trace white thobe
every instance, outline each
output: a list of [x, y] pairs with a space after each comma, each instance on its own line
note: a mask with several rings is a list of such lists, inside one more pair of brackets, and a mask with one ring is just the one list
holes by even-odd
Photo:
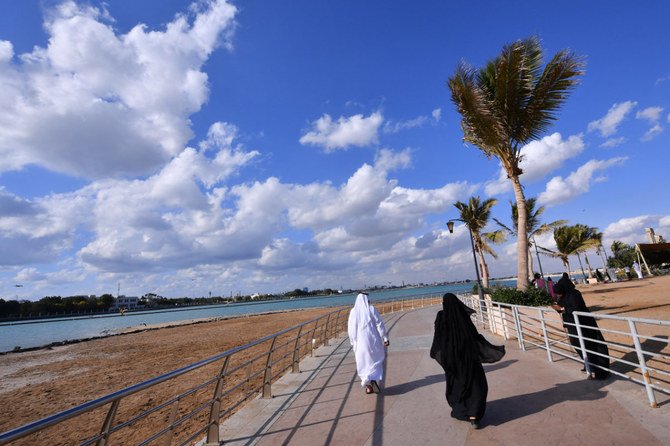
[[367, 296], [359, 293], [354, 307], [350, 313], [348, 321], [348, 335], [355, 354], [357, 373], [361, 381], [362, 386], [369, 384], [371, 380], [383, 381], [383, 369], [386, 353], [384, 344], [388, 339], [383, 321], [377, 310], [368, 303]]

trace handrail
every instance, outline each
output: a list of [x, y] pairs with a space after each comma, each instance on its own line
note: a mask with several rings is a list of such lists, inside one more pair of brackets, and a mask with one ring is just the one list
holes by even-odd
[[[461, 300], [475, 310], [477, 321], [481, 320], [484, 327], [497, 334], [503, 335], [507, 340], [511, 336], [517, 338], [520, 348], [525, 351], [527, 345], [546, 350], [549, 363], [554, 361], [553, 354], [577, 361], [582, 362], [587, 371], [601, 367], [588, 361], [588, 354], [582, 358], [577, 355], [568, 339], [578, 339], [581, 350], [593, 355], [605, 356], [598, 352], [587, 349], [582, 327], [591, 328], [580, 321], [583, 317], [590, 317], [614, 323], [619, 322], [624, 323], [628, 330], [611, 328], [604, 325], [598, 328], [605, 338], [609, 337], [614, 339], [601, 341], [588, 338], [589, 343], [608, 345], [610, 364], [618, 363], [628, 366], [630, 370], [622, 372], [610, 366], [608, 370], [613, 374], [644, 386], [651, 407], [657, 407], [654, 391], [670, 394], [670, 355], [661, 352], [669, 345], [670, 329], [667, 336], [640, 334], [637, 325], [670, 328], [670, 321], [574, 311], [575, 323], [564, 323], [551, 307], [534, 307], [507, 304], [488, 300], [484, 309], [480, 304], [477, 296], [460, 295]], [[655, 352], [644, 350], [641, 339], [667, 345]], [[563, 327], [568, 325], [576, 327], [577, 335], [567, 333]], [[612, 340], [621, 338], [629, 339], [628, 343]], [[612, 355], [612, 350], [623, 355], [619, 356]], [[636, 363], [627, 355], [636, 356]], [[649, 365], [651, 361], [656, 361], [656, 366]], [[554, 316], [547, 319], [546, 314]], [[652, 372], [656, 380], [652, 380]]]
[[[266, 336], [250, 343], [232, 348], [202, 360], [139, 383], [135, 384], [101, 397], [0, 434], [0, 445], [7, 444], [107, 405], [111, 404], [99, 433], [80, 444], [108, 445], [109, 437], [117, 431], [138, 421], [158, 410], [164, 409], [203, 388], [216, 382], [216, 388], [212, 397], [203, 404], [210, 407], [210, 412], [205, 425], [201, 426], [197, 432], [207, 432], [207, 444], [218, 444], [219, 427], [220, 417], [228, 414], [232, 409], [222, 407], [222, 398], [244, 383], [264, 373], [260, 389], [255, 388], [249, 392], [245, 391], [242, 400], [231, 404], [235, 407], [260, 390], [263, 397], [271, 397], [271, 383], [289, 369], [294, 373], [299, 371], [298, 362], [305, 348], [312, 349], [321, 344], [327, 345], [329, 338], [338, 336], [346, 327], [347, 318], [342, 316], [342, 312], [349, 311], [350, 307], [344, 307], [332, 311], [313, 319]], [[120, 401], [129, 396], [161, 384], [219, 361], [226, 361], [215, 377], [196, 384], [190, 389], [136, 415], [127, 420], [115, 425], [114, 421]], [[437, 303], [438, 294], [425, 294], [372, 302], [380, 309], [380, 313], [385, 314], [389, 304], [393, 313], [397, 302], [402, 311], [405, 307], [404, 300], [412, 300], [412, 308], [419, 308], [419, 298], [422, 307]], [[203, 410], [203, 405], [177, 417], [174, 411], [168, 426], [153, 433], [148, 439], [152, 440], [167, 434], [172, 434], [172, 429]], [[261, 345], [272, 340], [270, 349], [253, 356], [241, 365], [229, 368], [229, 360], [234, 355]], [[222, 389], [228, 377], [244, 368], [247, 368], [247, 379], [227, 390]], [[266, 358], [265, 365], [259, 370], [251, 372], [248, 367], [262, 358]], [[277, 345], [277, 339], [297, 330], [297, 335]], [[274, 351], [286, 348], [293, 350], [278, 356], [279, 361], [273, 361]], [[273, 370], [274, 366], [288, 361], [288, 365], [282, 365], [281, 370]], [[165, 444], [170, 444], [171, 438], [168, 438]], [[314, 328], [304, 329], [313, 324]]]

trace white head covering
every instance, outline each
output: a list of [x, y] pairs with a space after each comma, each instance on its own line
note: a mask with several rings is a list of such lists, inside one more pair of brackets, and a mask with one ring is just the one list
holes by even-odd
[[358, 326], [362, 327], [367, 325], [371, 320], [370, 310], [369, 306], [368, 295], [365, 293], [359, 293], [357, 296], [354, 307], [352, 311], [355, 315]]

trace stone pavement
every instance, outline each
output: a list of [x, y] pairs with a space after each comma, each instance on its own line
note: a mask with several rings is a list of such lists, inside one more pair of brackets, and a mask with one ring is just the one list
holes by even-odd
[[[317, 350], [315, 356], [301, 361], [301, 373], [289, 373], [273, 384], [273, 399], [254, 399], [221, 426], [221, 439], [225, 445], [345, 445], [349, 446], [414, 445], [641, 445], [670, 445], [670, 404], [659, 397], [660, 408], [650, 409], [643, 386], [614, 377], [603, 382], [585, 380], [579, 363], [566, 359], [550, 363], [544, 350], [521, 351], [516, 340], [506, 342], [507, 355], [498, 363], [485, 366], [489, 387], [487, 408], [481, 429], [473, 430], [468, 423], [452, 419], [445, 395], [446, 385], [442, 369], [429, 355], [434, 319], [438, 306], [423, 309], [388, 315], [385, 319], [391, 344], [388, 351], [386, 378], [380, 395], [365, 395], [356, 374], [354, 358], [346, 334]], [[503, 339], [480, 330], [493, 343], [504, 343]]]

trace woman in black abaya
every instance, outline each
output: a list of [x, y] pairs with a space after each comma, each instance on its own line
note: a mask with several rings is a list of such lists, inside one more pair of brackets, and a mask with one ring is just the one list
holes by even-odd
[[447, 385], [446, 398], [452, 410], [451, 416], [457, 419], [470, 422], [475, 428], [479, 428], [479, 421], [485, 414], [488, 387], [480, 355], [484, 355], [484, 360], [488, 362], [494, 362], [500, 359], [504, 354], [504, 346], [496, 347], [488, 343], [483, 336], [479, 335], [470, 317], [474, 311], [465, 305], [453, 294], [448, 293], [443, 296], [443, 310], [438, 312], [435, 322], [435, 330], [430, 355], [441, 365], [445, 372]]
[[[609, 365], [608, 348], [600, 331], [594, 317], [580, 315], [579, 320], [582, 334], [584, 338], [584, 344], [587, 351], [587, 368], [589, 372], [589, 379], [606, 379], [609, 375]], [[575, 323], [574, 311], [585, 312], [590, 312], [586, 305], [580, 292], [570, 284], [563, 283], [559, 281], [553, 288], [557, 298], [557, 305], [553, 306], [561, 315], [565, 328], [569, 334], [569, 341], [580, 357], [584, 358], [581, 348]]]

